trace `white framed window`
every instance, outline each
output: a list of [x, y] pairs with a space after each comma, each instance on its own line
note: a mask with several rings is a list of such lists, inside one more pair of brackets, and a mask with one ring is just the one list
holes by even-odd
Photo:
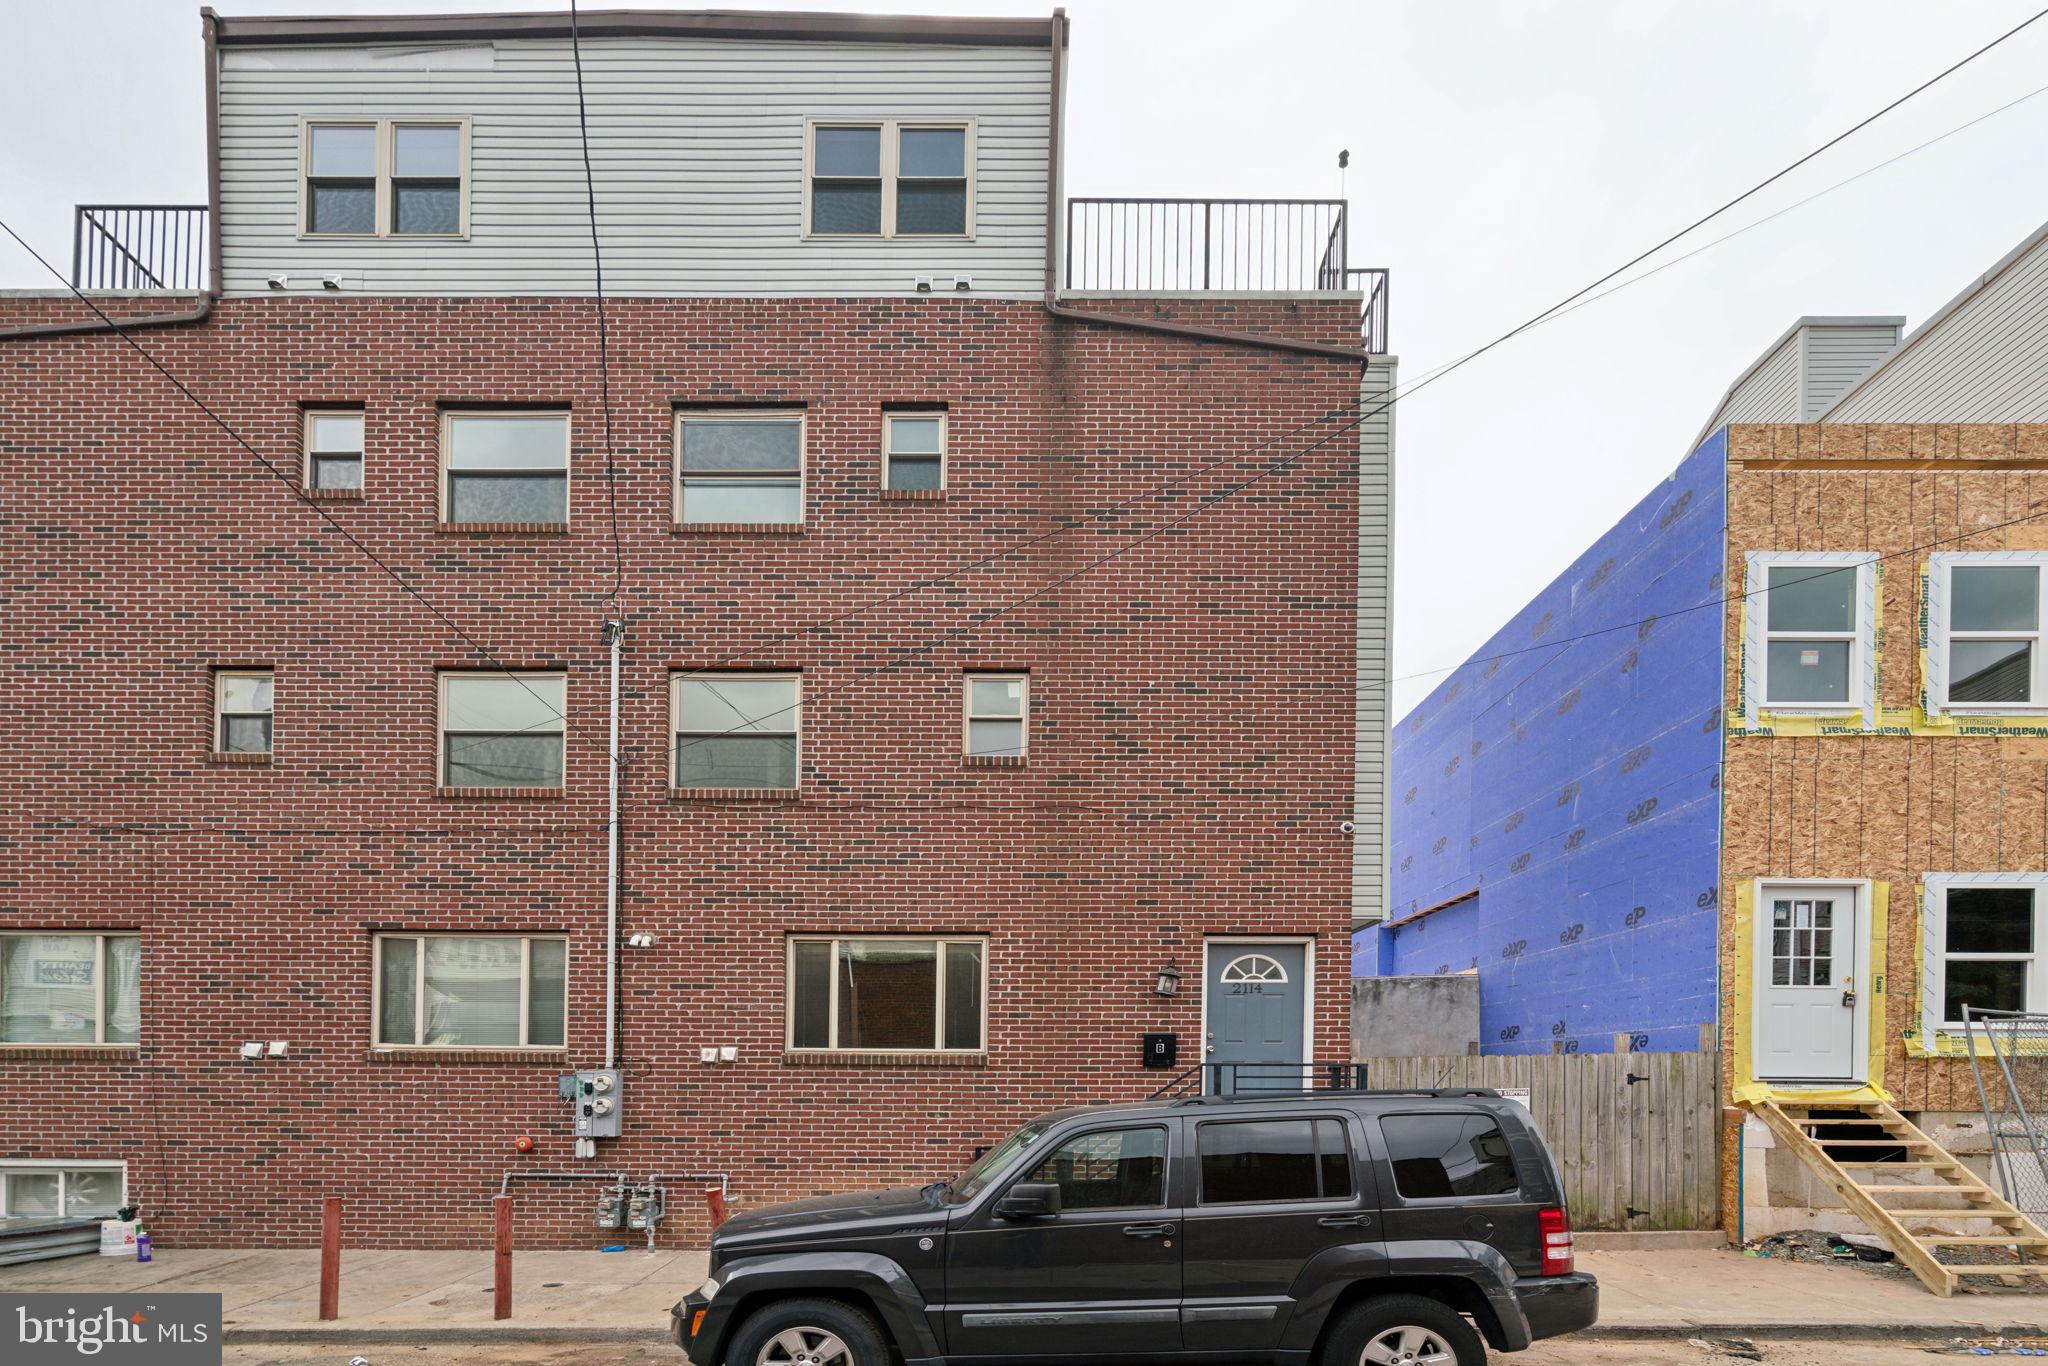
[[570, 414], [564, 410], [508, 411], [447, 410], [442, 413], [443, 521], [449, 524], [566, 525], [568, 518], [568, 476], [571, 440]]
[[441, 788], [560, 788], [564, 783], [565, 740], [565, 675], [554, 673], [448, 672], [440, 674]]
[[1753, 714], [1757, 709], [1832, 714], [1875, 711], [1874, 645], [1875, 595], [1875, 553], [1752, 552], [1747, 556], [1747, 646], [1744, 675], [1746, 708]]
[[884, 441], [885, 488], [891, 491], [919, 491], [944, 489], [945, 485], [948, 427], [947, 414], [941, 410], [892, 410], [883, 414]]
[[987, 941], [984, 937], [856, 936], [798, 935], [788, 939], [788, 1046], [795, 1051], [980, 1052], [986, 1048]]
[[745, 410], [679, 410], [676, 415], [674, 520], [679, 524], [799, 524], [803, 522], [806, 419], [802, 409], [749, 409]]
[[963, 738], [967, 757], [1022, 757], [1027, 753], [1029, 708], [1029, 675], [1024, 673], [992, 673], [970, 672], [964, 676], [965, 713]]
[[303, 415], [304, 485], [308, 490], [337, 492], [360, 492], [363, 487], [364, 461], [364, 412], [358, 408], [308, 408]]
[[215, 752], [223, 754], [270, 754], [273, 746], [273, 718], [274, 674], [268, 670], [217, 670], [214, 675], [215, 699]]
[[1922, 994], [1923, 1025], [1929, 1033], [1963, 1031], [1962, 1008], [1965, 1004], [1979, 1010], [2034, 1012], [2048, 1010], [2048, 873], [2002, 873], [1994, 874], [1924, 874]]
[[1930, 711], [2028, 712], [2048, 708], [2048, 667], [2042, 646], [2042, 575], [2048, 552], [2005, 551], [1997, 552], [1936, 552], [1929, 557], [1928, 640]]
[[807, 128], [804, 232], [807, 237], [973, 237], [976, 129], [973, 120], [873, 120], [869, 121], [813, 121]]
[[374, 936], [373, 1044], [382, 1048], [562, 1049], [566, 1040], [567, 938], [559, 935], [389, 933]]
[[301, 128], [301, 237], [464, 237], [468, 234], [469, 123], [460, 119], [343, 119], [306, 121]]
[[678, 674], [672, 679], [673, 787], [679, 790], [702, 789], [796, 790], [800, 778], [801, 676], [796, 673], [707, 673]]
[[0, 1045], [129, 1046], [139, 1041], [140, 937], [132, 932], [11, 932], [0, 933]]
[[0, 1222], [90, 1217], [110, 1217], [127, 1204], [126, 1163], [59, 1159], [51, 1160], [22, 1160], [0, 1163]]

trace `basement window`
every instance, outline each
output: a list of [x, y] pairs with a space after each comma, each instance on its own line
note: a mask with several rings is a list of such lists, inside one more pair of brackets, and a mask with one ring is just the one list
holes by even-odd
[[529, 412], [447, 412], [443, 414], [442, 447], [445, 470], [443, 521], [455, 525], [549, 526], [567, 524], [570, 415], [558, 410]]
[[965, 715], [964, 728], [965, 754], [969, 757], [1021, 757], [1026, 753], [1029, 697], [1029, 674], [970, 673], [965, 676]]
[[943, 489], [947, 434], [947, 414], [937, 411], [904, 411], [884, 413], [885, 487], [892, 492], [938, 490]]
[[1874, 554], [1840, 556], [1784, 552], [1749, 554], [1745, 586], [1748, 633], [1744, 673], [1746, 700], [1752, 708], [1811, 713], [1844, 713], [1865, 710], [1874, 687]]
[[53, 1161], [24, 1161], [0, 1164], [0, 1228], [63, 1218], [109, 1217], [126, 1204], [126, 1163], [93, 1163], [57, 1160]]
[[0, 933], [0, 1044], [55, 1046], [134, 1045], [139, 1039], [140, 940], [134, 933]]
[[2048, 978], [2044, 978], [2042, 946], [2048, 943], [2048, 899], [2042, 895], [2048, 874], [1930, 874], [1925, 876], [1927, 961], [1938, 965], [1939, 978], [1923, 983], [1923, 1011], [1929, 1032], [1961, 1033], [1965, 1028], [1961, 1013], [1965, 1004], [1977, 1011], [2035, 1012], [2048, 1007]]
[[808, 237], [972, 237], [975, 127], [971, 121], [911, 122], [885, 121], [866, 123], [815, 122], [809, 128], [804, 232]]
[[794, 1050], [898, 1052], [977, 1052], [984, 1049], [987, 941], [981, 938], [839, 937], [800, 936], [789, 940], [788, 1046]]
[[360, 492], [363, 486], [364, 454], [364, 413], [358, 409], [308, 409], [304, 415], [305, 485], [310, 490], [332, 492]]
[[2048, 700], [2048, 677], [2044, 677], [2041, 608], [2041, 572], [2048, 555], [2041, 552], [1957, 552], [1932, 554], [1929, 565], [1928, 647], [1938, 709], [1961, 711], [2026, 712], [2041, 709]]
[[560, 936], [498, 935], [377, 935], [375, 939], [375, 1045], [381, 1047], [560, 1049], [565, 1046], [567, 939]]
[[704, 673], [679, 675], [672, 682], [674, 741], [673, 787], [678, 790], [795, 790], [799, 780], [801, 677], [796, 673], [774, 674]]
[[558, 788], [563, 785], [565, 748], [564, 675], [532, 673], [466, 672], [441, 675], [442, 787], [448, 789], [481, 788]]

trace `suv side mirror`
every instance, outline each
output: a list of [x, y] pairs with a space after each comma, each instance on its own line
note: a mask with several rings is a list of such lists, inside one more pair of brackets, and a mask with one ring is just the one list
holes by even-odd
[[1057, 1216], [1061, 1207], [1061, 1189], [1056, 1183], [1020, 1183], [1013, 1186], [995, 1206], [994, 1212], [997, 1217], [1008, 1220], [1024, 1220]]

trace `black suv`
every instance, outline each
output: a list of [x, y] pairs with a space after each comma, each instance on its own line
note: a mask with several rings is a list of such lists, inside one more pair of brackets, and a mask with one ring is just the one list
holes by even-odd
[[1399, 1366], [1482, 1366], [1484, 1341], [1505, 1352], [1594, 1323], [1597, 1282], [1573, 1269], [1572, 1236], [1558, 1172], [1525, 1109], [1487, 1089], [1187, 1099], [1059, 1110], [1028, 1124], [982, 1156], [954, 1182], [785, 1203], [732, 1218], [712, 1238], [709, 1279], [673, 1309], [675, 1338], [696, 1366], [875, 1366], [1023, 1360], [1103, 1361], [1199, 1354], [1208, 1359]]

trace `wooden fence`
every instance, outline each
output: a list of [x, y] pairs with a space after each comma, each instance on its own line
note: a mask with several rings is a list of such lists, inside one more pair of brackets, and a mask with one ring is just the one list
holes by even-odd
[[1715, 1053], [1621, 1053], [1367, 1058], [1369, 1086], [1380, 1089], [1474, 1086], [1527, 1089], [1534, 1117], [1562, 1171], [1576, 1228], [1598, 1230], [1709, 1229], [1719, 1224], [1719, 1055]]

